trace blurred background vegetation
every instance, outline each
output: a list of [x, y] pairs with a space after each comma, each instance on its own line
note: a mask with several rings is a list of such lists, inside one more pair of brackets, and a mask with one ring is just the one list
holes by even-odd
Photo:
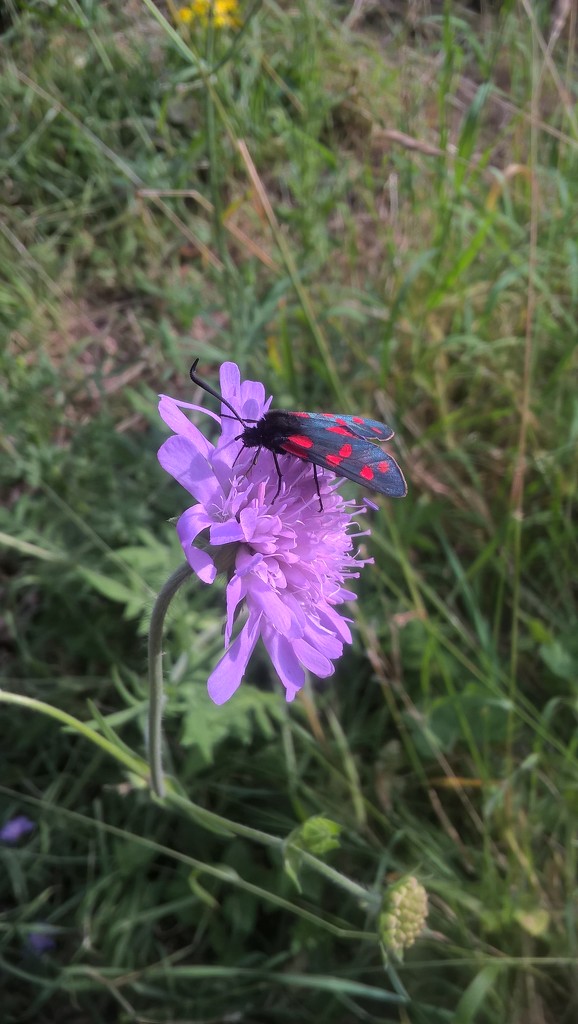
[[[1, 563], [0, 826], [23, 814], [35, 825], [20, 841], [0, 844], [0, 985], [3, 1022], [248, 1021], [561, 1024], [575, 1020], [578, 632], [576, 511], [578, 224], [577, 6], [569, 0], [466, 4], [420, 0], [246, 0], [209, 24], [197, 2], [183, 15], [173, 3], [6, 0], [0, 6]], [[186, 587], [172, 609], [165, 647], [167, 767], [178, 781], [183, 806], [152, 799], [138, 762], [146, 753], [146, 628], [155, 593], [183, 558], [170, 520], [187, 506], [187, 497], [156, 463], [156, 451], [166, 433], [155, 412], [158, 391], [193, 401], [187, 368], [197, 355], [204, 377], [217, 383], [219, 362], [233, 357], [246, 377], [264, 380], [278, 407], [365, 413], [396, 426], [396, 453], [410, 484], [405, 502], [381, 502], [365, 546], [376, 561], [359, 582], [354, 641], [329, 683], [316, 683], [289, 709], [265, 658], [254, 657], [246, 682], [228, 706], [213, 708], [204, 684], [222, 649], [223, 585]], [[429, 927], [396, 970], [383, 968], [374, 913], [314, 868], [285, 869], [279, 847], [207, 828], [189, 802], [282, 841], [316, 814], [340, 825], [334, 850], [313, 850], [334, 871], [376, 893], [407, 872], [418, 877], [430, 895]]]

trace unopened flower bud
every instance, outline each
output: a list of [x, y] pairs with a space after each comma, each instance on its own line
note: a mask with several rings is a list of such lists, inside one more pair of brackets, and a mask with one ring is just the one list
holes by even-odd
[[414, 876], [405, 876], [387, 890], [384, 897], [378, 923], [379, 936], [387, 950], [400, 958], [405, 950], [412, 946], [424, 928], [428, 913], [428, 900], [426, 890]]

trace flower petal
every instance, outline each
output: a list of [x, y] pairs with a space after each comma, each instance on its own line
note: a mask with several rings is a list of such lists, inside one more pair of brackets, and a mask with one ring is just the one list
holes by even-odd
[[[222, 396], [226, 399], [241, 418], [241, 395], [240, 372], [237, 364], [227, 361], [220, 366], [220, 388]], [[243, 427], [226, 406], [221, 405], [221, 423], [222, 433], [218, 445], [219, 449], [234, 436], [242, 432]]]
[[246, 583], [240, 576], [234, 574], [228, 584], [226, 589], [227, 619], [225, 629], [225, 648], [229, 645], [234, 624], [237, 608], [240, 602], [244, 597], [246, 593]]
[[254, 507], [247, 507], [241, 510], [239, 518], [243, 531], [244, 539], [248, 542], [252, 540], [262, 514], [261, 510]]
[[216, 523], [211, 526], [210, 535], [210, 540], [213, 545], [220, 545], [244, 541], [244, 533], [239, 523], [235, 520], [230, 519], [224, 522]]
[[326, 605], [321, 609], [319, 609], [319, 618], [322, 625], [329, 629], [333, 629], [338, 635], [344, 643], [352, 643], [352, 636], [348, 624], [348, 620], [343, 617], [330, 605]]
[[212, 456], [211, 461], [214, 471], [223, 489], [227, 493], [231, 488], [232, 480], [234, 475], [233, 470], [233, 466], [238, 464], [238, 460], [243, 449], [240, 441], [236, 440], [243, 427], [236, 421], [232, 421], [237, 423], [237, 429], [231, 436], [227, 445], [223, 445], [219, 442], [218, 446]]
[[210, 676], [207, 683], [209, 695], [215, 704], [219, 705], [224, 703], [230, 698], [240, 685], [250, 657], [256, 644], [260, 632], [261, 614], [249, 617], [247, 622], [236, 639], [226, 652]]
[[305, 641], [302, 638], [292, 641], [294, 652], [305, 667], [321, 678], [326, 677], [334, 673], [334, 667], [331, 661]]
[[254, 604], [274, 627], [284, 633], [288, 633], [292, 630], [293, 621], [290, 611], [272, 587], [253, 573], [247, 578], [247, 600], [249, 605]]
[[192, 544], [200, 532], [210, 526], [212, 521], [202, 505], [198, 504], [185, 510], [179, 518], [176, 525], [178, 535], [183, 548], [187, 545]]
[[188, 437], [199, 451], [207, 457], [213, 446], [180, 409], [187, 408], [206, 412], [218, 420], [216, 416], [198, 406], [187, 403], [178, 402], [168, 396], [161, 395], [158, 406], [159, 414], [166, 424], [177, 434]]
[[209, 553], [194, 546], [194, 541], [198, 534], [212, 522], [201, 504], [188, 509], [182, 514], [177, 523], [177, 532], [185, 555], [190, 566], [203, 582], [211, 584], [217, 576], [217, 570], [212, 558]]
[[244, 576], [251, 572], [257, 570], [257, 567], [261, 568], [263, 561], [261, 554], [257, 552], [253, 554], [245, 547], [241, 547], [238, 552], [236, 560], [236, 573], [240, 576]]
[[217, 569], [210, 555], [205, 551], [191, 545], [186, 553], [187, 561], [196, 574], [204, 583], [211, 584], [215, 579], [217, 575]]
[[293, 700], [299, 690], [303, 687], [305, 679], [304, 671], [295, 654], [291, 642], [274, 629], [269, 627], [262, 629], [263, 641], [272, 663], [278, 675], [286, 689], [286, 700], [289, 702]]
[[318, 652], [329, 659], [334, 659], [341, 656], [343, 649], [343, 644], [339, 638], [335, 636], [333, 631], [326, 630], [317, 622], [310, 620], [303, 632], [303, 638]]
[[209, 463], [204, 455], [197, 450], [190, 439], [182, 435], [173, 435], [164, 442], [158, 453], [158, 459], [162, 467], [171, 475], [199, 501], [206, 505], [214, 500], [222, 492]]

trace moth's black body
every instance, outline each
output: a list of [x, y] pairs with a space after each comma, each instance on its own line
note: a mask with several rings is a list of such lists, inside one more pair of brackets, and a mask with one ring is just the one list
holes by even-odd
[[296, 414], [282, 410], [270, 410], [253, 426], [246, 426], [239, 438], [246, 448], [263, 447], [276, 454], [288, 454], [284, 446], [290, 437], [302, 430], [302, 422]]
[[254, 465], [262, 448], [266, 448], [272, 453], [278, 478], [278, 485], [273, 501], [277, 498], [280, 492], [282, 481], [282, 474], [277, 458], [278, 454], [293, 455], [312, 463], [315, 483], [321, 512], [324, 509], [320, 493], [316, 462], [315, 458], [310, 457], [310, 452], [295, 450], [295, 446], [291, 447], [289, 439], [295, 436], [302, 429], [300, 417], [293, 413], [282, 410], [270, 410], [253, 426], [246, 426], [237, 439], [241, 441], [244, 448], [258, 448], [252, 463]]

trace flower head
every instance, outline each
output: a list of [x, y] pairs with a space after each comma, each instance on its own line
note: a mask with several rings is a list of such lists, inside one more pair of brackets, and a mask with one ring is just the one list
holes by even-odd
[[197, 21], [206, 26], [211, 20], [216, 28], [236, 28], [240, 23], [238, 15], [239, 0], [193, 0], [188, 6], [178, 10], [177, 17], [182, 24], [188, 24]]
[[379, 933], [386, 950], [401, 959], [404, 951], [413, 945], [423, 930], [428, 916], [428, 899], [426, 890], [415, 876], [404, 876], [386, 891], [379, 919]]
[[39, 956], [55, 948], [55, 941], [53, 937], [45, 931], [38, 930], [29, 932], [25, 943], [27, 950], [37, 956]]
[[18, 815], [13, 818], [8, 820], [0, 830], [0, 841], [10, 844], [16, 843], [24, 836], [31, 832], [35, 827], [34, 822], [25, 815]]
[[[159, 449], [159, 463], [198, 501], [178, 519], [177, 532], [188, 563], [200, 580], [210, 585], [228, 559], [226, 602], [225, 653], [207, 681], [210, 695], [217, 705], [228, 700], [240, 684], [257, 641], [261, 638], [277, 673], [285, 687], [287, 700], [292, 700], [303, 685], [305, 668], [322, 678], [331, 675], [345, 643], [352, 642], [348, 621], [337, 608], [356, 596], [345, 585], [368, 560], [357, 557], [353, 549], [352, 517], [360, 508], [339, 495], [334, 475], [323, 471], [318, 476], [323, 508], [321, 512], [312, 466], [293, 456], [278, 456], [282, 477], [280, 488], [272, 452], [244, 448], [239, 437], [241, 426], [224, 406], [222, 419], [208, 412], [220, 425], [221, 433], [216, 445], [210, 442], [181, 410], [200, 408], [162, 395], [159, 406], [160, 416], [174, 432]], [[261, 383], [241, 380], [237, 365], [225, 362], [220, 369], [221, 393], [244, 420], [258, 421], [270, 407]], [[239, 614], [245, 613], [245, 622], [234, 637]], [[208, 530], [208, 544], [198, 545], [198, 538]]]

